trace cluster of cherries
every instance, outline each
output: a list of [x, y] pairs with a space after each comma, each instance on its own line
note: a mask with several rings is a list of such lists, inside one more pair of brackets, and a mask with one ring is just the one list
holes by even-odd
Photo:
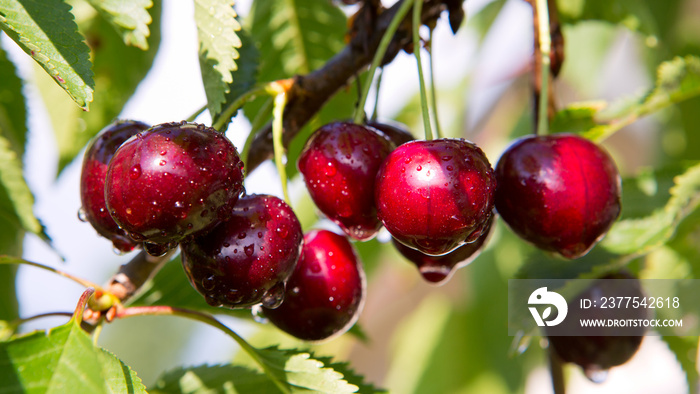
[[[108, 125], [93, 141], [85, 153], [81, 183], [81, 198], [86, 219], [121, 252], [141, 246], [150, 254], [160, 255], [180, 244], [183, 267], [192, 285], [210, 305], [241, 309], [261, 304], [266, 317], [281, 329], [304, 340], [321, 340], [345, 331], [357, 320], [367, 290], [362, 266], [347, 238], [321, 229], [304, 234], [293, 210], [283, 201], [270, 195], [245, 195], [243, 165], [233, 144], [222, 134], [202, 125], [183, 122], [151, 126], [131, 120]], [[315, 205], [349, 237], [359, 241], [370, 240], [384, 226], [392, 236], [396, 249], [416, 266], [427, 282], [444, 283], [456, 269], [472, 261], [485, 244], [494, 220], [494, 208], [516, 233], [539, 247], [573, 259], [586, 253], [605, 233], [620, 213], [620, 180], [613, 161], [599, 146], [574, 135], [533, 136], [516, 141], [503, 155], [494, 171], [480, 147], [463, 139], [416, 140], [404, 129], [390, 124], [334, 122], [320, 128], [308, 139], [297, 164]]]

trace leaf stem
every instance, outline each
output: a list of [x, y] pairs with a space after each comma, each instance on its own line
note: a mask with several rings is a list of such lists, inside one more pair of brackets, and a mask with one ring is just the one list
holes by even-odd
[[96, 289], [100, 289], [100, 287], [93, 283], [65, 272], [46, 265], [4, 255], [0, 255], [0, 264], [8, 264], [27, 265], [45, 270], [59, 275], [69, 279], [87, 288], [91, 287]]
[[221, 112], [216, 120], [212, 125], [213, 128], [219, 131], [223, 128], [237, 110], [241, 108], [245, 103], [259, 95], [267, 92], [268, 84], [257, 86], [244, 93], [231, 103]]
[[424, 77], [420, 52], [421, 50], [419, 30], [421, 23], [421, 14], [423, 2], [422, 0], [414, 0], [413, 9], [413, 22], [412, 26], [413, 34], [414, 53], [417, 63], [421, 100], [421, 108], [426, 140], [432, 140], [434, 137], [431, 124]]
[[374, 77], [375, 71], [382, 61], [389, 45], [400, 23], [408, 13], [409, 8], [413, 2], [419, 0], [403, 0], [403, 2], [392, 19], [380, 42], [369, 69], [367, 80], [368, 82], [363, 86], [362, 93], [360, 100], [358, 103], [353, 121], [359, 124], [363, 122], [364, 118], [364, 107], [372, 84], [371, 83]]
[[186, 122], [192, 122], [207, 109], [207, 105], [204, 105], [201, 107], [186, 119]]
[[248, 157], [252, 143], [256, 136], [256, 132], [261, 128], [267, 119], [266, 115], [271, 109], [273, 104], [274, 98], [270, 97], [263, 105], [263, 106], [258, 112], [252, 122], [251, 126], [251, 130], [246, 140], [242, 150], [240, 154], [241, 159], [244, 163], [248, 163]]
[[379, 98], [380, 88], [382, 79], [383, 69], [384, 68], [380, 67], [379, 70], [377, 77], [377, 81], [375, 85], [375, 103], [374, 107], [373, 112], [370, 119], [373, 121], [376, 121], [378, 116]]
[[234, 331], [209, 314], [197, 311], [181, 308], [166, 306], [144, 306], [140, 307], [132, 307], [126, 308], [119, 312], [116, 317], [123, 318], [138, 316], [157, 315], [166, 315], [183, 317], [201, 322], [209, 325], [220, 330], [229, 336], [257, 363], [283, 393], [290, 393], [290, 391], [273, 373], [262, 359], [257, 350]]
[[74, 319], [78, 325], [82, 322], [83, 317], [83, 313], [87, 307], [89, 301], [95, 292], [95, 288], [89, 287], [82, 293], [76, 306], [75, 310], [73, 314], [72, 319]]
[[550, 344], [548, 353], [549, 357], [550, 370], [554, 394], [566, 394], [566, 388], [565, 379], [563, 371], [563, 365], [562, 361], [559, 357], [555, 352], [551, 344]]
[[548, 134], [548, 128], [549, 124], [548, 113], [549, 84], [550, 64], [551, 41], [549, 15], [547, 0], [535, 0], [534, 5], [538, 20], [538, 28], [539, 42], [536, 44], [539, 46], [541, 58], [541, 78], [538, 111], [538, 115], [537, 136], [544, 136]]
[[442, 132], [439, 121], [438, 110], [436, 95], [436, 87], [435, 83], [434, 74], [433, 43], [433, 31], [431, 28], [430, 33], [429, 43], [430, 42], [428, 54], [429, 58], [429, 68], [431, 92], [431, 101], [435, 127], [434, 131], [437, 138], [442, 138]]

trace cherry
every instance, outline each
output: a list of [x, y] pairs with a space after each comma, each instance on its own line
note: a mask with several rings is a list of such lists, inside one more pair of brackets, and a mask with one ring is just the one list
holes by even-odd
[[241, 197], [232, 210], [232, 217], [227, 221], [220, 224], [207, 234], [196, 237], [191, 241], [181, 243], [182, 263], [190, 282], [197, 291], [202, 294], [210, 305], [237, 308], [249, 307], [262, 302], [266, 307], [276, 307], [282, 302], [284, 295], [284, 285], [294, 269], [301, 251], [303, 235], [299, 221], [290, 207], [279, 198], [267, 195], [247, 195]]
[[340, 226], [347, 235], [358, 240], [368, 240], [375, 236], [381, 225], [377, 217], [373, 195], [375, 177], [378, 169], [384, 159], [394, 147], [384, 135], [371, 128], [347, 122], [336, 122], [325, 125], [314, 132], [305, 145], [298, 161], [298, 167], [304, 178], [307, 189], [318, 208], [330, 219]]
[[405, 143], [411, 141], [415, 139], [412, 134], [408, 131], [406, 126], [402, 124], [395, 122], [383, 122], [371, 121], [366, 124], [380, 131], [386, 135], [397, 147]]
[[484, 230], [477, 240], [471, 243], [464, 244], [456, 249], [442, 256], [435, 256], [427, 255], [417, 250], [408, 247], [404, 245], [392, 238], [392, 242], [395, 248], [407, 259], [415, 264], [423, 278], [428, 282], [439, 285], [446, 283], [456, 270], [469, 264], [477, 258], [490, 235], [493, 221], [493, 215], [488, 221]]
[[496, 209], [513, 231], [526, 240], [545, 250], [554, 251], [567, 258], [573, 259], [583, 256], [600, 240], [620, 214], [620, 201], [621, 187], [619, 173], [612, 158], [599, 146], [581, 137], [565, 134], [526, 137], [516, 141], [504, 152], [496, 167], [498, 186], [496, 194]]
[[[628, 328], [607, 327], [586, 328], [586, 332], [595, 335], [577, 336], [570, 336], [580, 330], [580, 319], [590, 320], [595, 319], [644, 319], [648, 318], [645, 308], [591, 308], [585, 309], [580, 307], [580, 300], [585, 299], [591, 300], [599, 306], [603, 304], [603, 296], [607, 299], [621, 297], [622, 301], [628, 297], [639, 300], [645, 297], [639, 280], [627, 273], [622, 272], [607, 275], [599, 280], [568, 303], [568, 311], [566, 319], [558, 325], [546, 328], [549, 343], [560, 358], [565, 361], [579, 365], [590, 379], [597, 382], [606, 375], [606, 371], [613, 367], [626, 363], [637, 351], [643, 339], [644, 327], [626, 327]], [[622, 331], [636, 335], [619, 336]]]
[[403, 144], [391, 153], [383, 163], [377, 175], [375, 193], [379, 218], [396, 240], [409, 247], [430, 255], [443, 255], [466, 243], [474, 242], [482, 233], [492, 213], [496, 181], [488, 159], [476, 145], [463, 139], [440, 139], [428, 141], [414, 141]]
[[345, 237], [326, 230], [313, 230], [304, 235], [304, 244], [298, 264], [288, 281], [284, 302], [276, 309], [263, 308], [264, 314], [275, 326], [292, 335], [303, 340], [316, 341], [328, 339], [346, 332], [357, 320], [363, 307], [366, 290], [364, 271], [352, 246]]
[[105, 204], [105, 179], [109, 162], [117, 149], [132, 136], [149, 128], [147, 124], [138, 121], [124, 120], [115, 122], [105, 127], [91, 142], [86, 149], [83, 161], [80, 181], [81, 217], [88, 221], [100, 235], [111, 240], [116, 249], [123, 252], [131, 251], [136, 247], [136, 243], [128, 237], [127, 233], [118, 226], [109, 214]]
[[243, 165], [233, 144], [222, 134], [202, 125], [181, 122], [157, 125], [139, 134], [127, 141], [117, 150], [109, 164], [105, 187], [106, 204], [113, 219], [135, 240], [158, 244], [170, 244], [181, 241], [187, 237], [210, 229], [230, 216], [232, 208], [243, 189]]

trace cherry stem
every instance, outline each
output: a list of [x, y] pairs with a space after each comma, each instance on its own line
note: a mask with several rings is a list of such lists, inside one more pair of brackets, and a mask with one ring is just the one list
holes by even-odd
[[379, 98], [380, 89], [382, 78], [383, 72], [383, 68], [380, 67], [377, 77], [377, 81], [375, 85], [375, 103], [374, 107], [373, 112], [370, 119], [373, 121], [376, 121], [378, 116]]
[[433, 43], [433, 31], [431, 28], [429, 39], [429, 48], [428, 52], [429, 60], [429, 68], [431, 92], [431, 100], [432, 108], [434, 119], [435, 133], [437, 138], [442, 138], [442, 132], [439, 121], [438, 110], [437, 111], [436, 88], [434, 74]]
[[434, 136], [431, 125], [424, 77], [420, 52], [421, 48], [419, 31], [421, 24], [421, 14], [423, 4], [422, 0], [414, 0], [413, 9], [413, 22], [412, 27], [413, 35], [414, 53], [417, 63], [421, 100], [421, 108], [426, 140], [432, 140]]
[[404, 0], [392, 19], [383, 36], [375, 53], [369, 70], [367, 79], [368, 83], [364, 84], [361, 97], [358, 103], [353, 121], [358, 124], [363, 123], [365, 115], [364, 110], [365, 104], [368, 97], [372, 81], [377, 68], [383, 60], [387, 49], [401, 21], [405, 18], [412, 3], [420, 0]]
[[268, 84], [255, 87], [244, 93], [226, 107], [219, 115], [216, 120], [212, 125], [213, 128], [219, 131], [228, 123], [238, 109], [239, 109], [247, 102], [254, 99], [258, 95], [266, 93], [268, 88]]
[[209, 314], [189, 309], [166, 306], [142, 306], [140, 307], [130, 307], [122, 310], [115, 316], [119, 318], [124, 318], [137, 316], [160, 315], [178, 316], [201, 322], [209, 325], [220, 330], [229, 336], [257, 363], [283, 393], [290, 393], [290, 390], [282, 382], [278, 380], [269, 367], [262, 359], [260, 353], [244, 339], [234, 331]]
[[14, 257], [4, 255], [0, 255], [0, 264], [8, 264], [27, 265], [49, 271], [69, 279], [85, 287], [91, 287], [99, 289], [100, 287], [93, 283], [65, 272], [46, 265], [29, 261]]
[[548, 353], [550, 366], [551, 376], [554, 394], [565, 394], [566, 390], [565, 378], [563, 371], [563, 362], [555, 352], [551, 344], [550, 343]]
[[242, 150], [240, 154], [241, 159], [244, 163], [248, 163], [248, 157], [252, 143], [256, 136], [256, 131], [263, 127], [267, 120], [267, 115], [270, 111], [272, 107], [274, 98], [270, 97], [263, 105], [256, 115], [251, 124], [251, 130], [246, 140]]
[[207, 109], [207, 105], [204, 105], [201, 107], [186, 119], [186, 122], [192, 122]]
[[285, 202], [291, 207], [291, 202], [288, 193], [286, 169], [284, 159], [284, 148], [282, 139], [283, 131], [283, 116], [285, 107], [287, 103], [287, 89], [282, 85], [276, 85], [275, 81], [270, 86], [271, 93], [276, 93], [274, 97], [272, 130], [273, 136], [273, 148], [276, 166], [281, 182]]
[[540, 49], [541, 61], [541, 79], [538, 110], [538, 116], [537, 135], [544, 136], [548, 134], [548, 128], [549, 124], [548, 113], [549, 82], [551, 42], [549, 15], [547, 0], [535, 0], [534, 7], [537, 14], [539, 33], [539, 42], [537, 43]]

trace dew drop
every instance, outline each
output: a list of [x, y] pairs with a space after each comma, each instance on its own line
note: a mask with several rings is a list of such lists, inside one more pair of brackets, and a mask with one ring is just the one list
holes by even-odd
[[184, 207], [184, 203], [181, 201], [176, 201], [174, 204], [175, 208], [182, 208]]
[[141, 176], [142, 170], [140, 164], [137, 164], [131, 168], [130, 171], [129, 176], [132, 180], [136, 180], [137, 179]]
[[420, 165], [419, 164], [416, 168], [417, 171], [421, 171], [422, 170], [422, 166]]
[[163, 156], [167, 154], [167, 150], [161, 150], [160, 153], [161, 156]]
[[87, 215], [85, 210], [82, 206], [78, 211], [77, 213], [78, 219], [82, 222], [87, 222]]
[[451, 271], [450, 267], [444, 266], [424, 266], [419, 267], [419, 271], [423, 278], [427, 281], [431, 283], [439, 283], [447, 279]]
[[160, 166], [165, 166], [167, 163], [167, 161], [165, 160], [160, 160], [159, 163]]
[[257, 323], [266, 324], [268, 323], [268, 319], [265, 317], [263, 309], [261, 304], [255, 304], [251, 309], [251, 311], [253, 318]]
[[258, 232], [257, 234], [258, 238], [262, 238], [263, 237], [263, 233], [262, 232]]
[[337, 171], [336, 167], [331, 163], [328, 163], [326, 167], [324, 168], [324, 172], [326, 176], [331, 177], [335, 175], [336, 175]]
[[250, 244], [250, 245], [244, 247], [244, 251], [247, 256], [249, 257], [253, 255], [254, 251], [254, 244]]
[[319, 273], [321, 271], [321, 267], [320, 267], [319, 263], [312, 263], [310, 267], [311, 272], [315, 273]]
[[276, 228], [276, 232], [281, 238], [285, 239], [288, 237], [289, 233], [287, 228], [285, 227], [287, 226], [281, 226]]
[[451, 156], [445, 155], [447, 156], [443, 156], [442, 159], [444, 161], [448, 161], [453, 157]]
[[205, 300], [207, 303], [209, 305], [213, 307], [219, 307], [222, 305], [220, 301], [214, 297], [210, 296], [205, 296]]
[[155, 257], [159, 257], [165, 255], [168, 251], [169, 250], [168, 245], [158, 244], [150, 242], [144, 242], [143, 246], [145, 251], [150, 255]]
[[603, 383], [607, 378], [610, 370], [601, 369], [597, 366], [593, 366], [585, 369], [583, 374], [592, 382], [598, 384]]
[[122, 256], [126, 254], [127, 252], [120, 249], [116, 247], [113, 247], [112, 250], [115, 255]]
[[241, 239], [247, 238], [246, 237], [246, 233], [244, 232], [242, 232], [238, 234], [238, 238]]
[[207, 291], [209, 291], [213, 290], [216, 284], [216, 280], [214, 276], [215, 275], [210, 275], [202, 280], [201, 284], [203, 289]]
[[446, 169], [449, 171], [453, 171], [453, 167], [451, 165], [447, 165], [449, 166], [446, 166]]
[[278, 283], [269, 290], [267, 292], [262, 299], [262, 304], [264, 308], [274, 309], [278, 307], [283, 303], [285, 294], [285, 288], [284, 283]]

